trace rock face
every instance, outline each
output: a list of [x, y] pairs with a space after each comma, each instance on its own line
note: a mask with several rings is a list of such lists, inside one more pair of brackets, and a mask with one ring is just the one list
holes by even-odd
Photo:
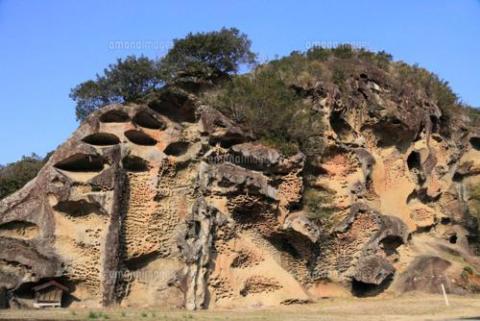
[[71, 288], [76, 305], [172, 306], [190, 309], [260, 306], [309, 302], [328, 295], [371, 296], [387, 291], [398, 293], [414, 290], [437, 292], [442, 282], [450, 292], [465, 293], [478, 290], [467, 281], [475, 278], [480, 265], [470, 246], [478, 227], [470, 214], [465, 186], [480, 182], [480, 136], [459, 125], [445, 133], [440, 130], [441, 111], [432, 104], [414, 105], [396, 101], [384, 92], [381, 85], [363, 76], [357, 83], [364, 97], [361, 103], [351, 106], [342, 103], [333, 95], [325, 94], [320, 107], [312, 96], [312, 107], [323, 109], [328, 129], [325, 135], [326, 151], [316, 162], [313, 171], [315, 188], [332, 190], [335, 211], [329, 225], [310, 217], [303, 209], [305, 158], [301, 153], [287, 158], [276, 150], [256, 142], [253, 135], [211, 107], [202, 105], [195, 95], [179, 92], [166, 94], [150, 105], [110, 105], [92, 114], [66, 142], [58, 148], [36, 178], [19, 191], [0, 201], [0, 301], [8, 298], [11, 305], [28, 306], [31, 302], [31, 287], [48, 279], [56, 279]]

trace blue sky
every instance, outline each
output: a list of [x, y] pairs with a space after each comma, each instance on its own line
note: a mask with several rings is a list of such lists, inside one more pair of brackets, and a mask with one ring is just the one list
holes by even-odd
[[[378, 0], [285, 1], [281, 0], [153, 1], [46, 0], [40, 1], [0, 0], [0, 164], [15, 161], [25, 154], [35, 152], [42, 155], [54, 149], [71, 135], [78, 125], [74, 113], [74, 104], [68, 97], [71, 88], [83, 81], [91, 78], [118, 57], [144, 54], [152, 58], [162, 56], [170, 45], [172, 39], [184, 36], [188, 32], [216, 30], [223, 26], [236, 27], [249, 35], [253, 42], [253, 48], [263, 60], [287, 54], [293, 50], [305, 50], [311, 44], [332, 45], [345, 42], [362, 45], [374, 50], [385, 50], [393, 54], [395, 59], [418, 64], [438, 74], [448, 81], [465, 102], [480, 107], [480, 0], [414, 0], [392, 1]], [[131, 48], [118, 48], [119, 43]]]

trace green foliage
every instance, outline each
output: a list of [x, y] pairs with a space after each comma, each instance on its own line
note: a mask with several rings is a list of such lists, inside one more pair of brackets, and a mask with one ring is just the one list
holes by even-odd
[[465, 105], [462, 105], [463, 109], [465, 110], [467, 115], [468, 115], [472, 122], [472, 125], [475, 126], [480, 126], [480, 108], [476, 108]]
[[123, 60], [119, 58], [115, 64], [110, 64], [104, 71], [103, 75], [97, 75], [95, 80], [89, 80], [80, 84], [71, 90], [70, 96], [76, 103], [76, 112], [77, 120], [84, 120], [90, 113], [107, 104], [114, 103], [134, 102], [139, 100], [151, 91], [159, 86], [162, 82], [159, 76], [158, 66], [154, 61], [142, 56], [140, 57], [130, 56]]
[[70, 96], [76, 103], [76, 114], [77, 120], [83, 121], [90, 113], [108, 104], [117, 103], [124, 103], [140, 101], [145, 98], [148, 94], [168, 81], [173, 81], [182, 74], [192, 75], [204, 79], [214, 79], [237, 72], [241, 64], [255, 64], [256, 55], [250, 50], [251, 42], [246, 35], [234, 28], [223, 28], [219, 31], [189, 34], [184, 38], [174, 40], [174, 45], [164, 58], [156, 62], [146, 57], [129, 56], [124, 59], [118, 59], [116, 63], [108, 66], [101, 76], [97, 74], [96, 79], [83, 82], [71, 90]]
[[316, 46], [311, 48], [306, 52], [306, 57], [311, 60], [315, 60], [326, 61], [331, 55], [332, 57], [332, 53], [330, 49]]
[[312, 188], [306, 188], [303, 197], [303, 205], [306, 212], [307, 217], [313, 219], [328, 220], [330, 216], [334, 213], [335, 209], [332, 204], [333, 198], [332, 191], [328, 190], [320, 190]]
[[168, 80], [175, 79], [181, 73], [185, 73], [195, 75], [200, 75], [209, 79], [213, 79], [237, 72], [241, 64], [255, 64], [256, 55], [250, 50], [251, 42], [246, 35], [235, 28], [223, 28], [218, 31], [199, 33], [189, 33], [184, 39], [175, 39], [174, 44], [167, 54], [160, 62], [160, 67], [163, 77]]
[[469, 274], [473, 274], [474, 272], [473, 268], [470, 266], [465, 266], [464, 269], [465, 272]]
[[88, 315], [88, 319], [98, 319], [101, 315], [96, 313], [92, 311], [90, 311]]
[[361, 48], [357, 53], [359, 59], [363, 61], [367, 61], [378, 67], [383, 70], [387, 70], [391, 63], [393, 59], [392, 55], [387, 53], [384, 51], [376, 52], [372, 52], [367, 50], [363, 48]]
[[450, 87], [448, 82], [441, 79], [436, 75], [417, 65], [409, 65], [402, 62], [396, 63], [397, 78], [396, 91], [401, 90], [406, 87], [409, 87], [418, 92], [422, 92], [427, 96], [433, 99], [434, 101], [442, 111], [445, 117], [450, 118], [455, 113], [460, 111], [461, 105], [458, 97]]
[[478, 186], [469, 186], [469, 212], [480, 221], [480, 185], [476, 185]]
[[219, 94], [210, 102], [217, 108], [235, 121], [248, 127], [266, 144], [278, 148], [288, 156], [301, 150], [307, 152], [320, 148], [321, 138], [323, 131], [322, 115], [304, 105], [293, 89], [289, 88], [282, 80], [279, 73], [269, 69], [262, 69], [250, 75], [235, 77], [223, 87]]
[[389, 86], [392, 87], [392, 93], [397, 96], [413, 95], [418, 98], [422, 96], [432, 99], [442, 111], [445, 118], [449, 119], [456, 113], [467, 110], [473, 121], [480, 124], [480, 114], [473, 109], [462, 105], [458, 97], [452, 90], [447, 82], [441, 79], [436, 75], [417, 65], [411, 65], [401, 62], [392, 62], [393, 57], [384, 51], [373, 52], [363, 48], [357, 50], [346, 44], [333, 48], [312, 47], [306, 53], [292, 52], [289, 56], [272, 61], [269, 65], [280, 72], [285, 83], [294, 83], [302, 85], [312, 85], [319, 81], [327, 84], [332, 83], [342, 91], [348, 88], [347, 83], [362, 73], [379, 75], [388, 73]]
[[332, 49], [333, 55], [338, 58], [343, 59], [348, 59], [352, 58], [355, 54], [355, 53], [351, 45], [347, 44], [342, 44]]
[[33, 154], [30, 156], [25, 156], [19, 161], [9, 164], [5, 166], [0, 166], [0, 199], [1, 199], [9, 195], [23, 187], [24, 185], [35, 177], [43, 166], [45, 161], [41, 159], [38, 155]]
[[344, 69], [340, 66], [342, 65], [337, 65], [339, 66], [334, 66], [332, 78], [332, 80], [337, 86], [342, 87], [347, 79], [347, 76]]

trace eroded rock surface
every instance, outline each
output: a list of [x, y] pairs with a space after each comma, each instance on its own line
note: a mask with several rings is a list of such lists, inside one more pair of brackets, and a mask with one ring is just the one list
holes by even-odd
[[356, 83], [364, 100], [354, 106], [339, 102], [335, 95], [325, 94], [320, 107], [312, 97], [312, 106], [323, 109], [327, 126], [325, 153], [318, 156], [308, 174], [314, 188], [331, 191], [335, 210], [328, 222], [308, 216], [301, 204], [304, 192], [305, 156], [301, 153], [287, 157], [274, 148], [262, 145], [250, 133], [213, 108], [200, 104], [194, 95], [180, 92], [165, 95], [150, 105], [110, 105], [92, 114], [52, 156], [36, 178], [19, 191], [0, 202], [0, 288], [3, 297], [28, 306], [31, 287], [47, 279], [57, 279], [72, 289], [76, 305], [173, 306], [191, 309], [307, 303], [328, 295], [376, 296], [385, 291], [400, 293], [411, 290], [437, 292], [440, 284], [445, 283], [448, 290], [463, 294], [480, 288], [473, 285], [480, 264], [472, 249], [478, 222], [469, 213], [469, 199], [464, 186], [480, 182], [480, 139], [453, 125], [448, 134], [439, 131], [440, 110], [432, 104], [414, 105], [393, 99], [380, 83], [364, 77]]

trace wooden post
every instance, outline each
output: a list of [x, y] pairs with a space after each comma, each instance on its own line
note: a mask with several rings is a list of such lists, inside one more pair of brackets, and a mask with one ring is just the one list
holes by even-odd
[[449, 306], [449, 303], [446, 291], [443, 283], [442, 282], [441, 286], [445, 302], [446, 306]]

